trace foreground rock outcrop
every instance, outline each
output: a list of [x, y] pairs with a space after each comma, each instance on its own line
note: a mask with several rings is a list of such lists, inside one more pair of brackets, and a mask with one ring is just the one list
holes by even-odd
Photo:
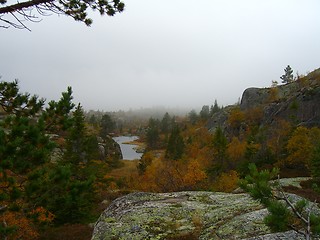
[[233, 194], [229, 193], [201, 192], [154, 193], [141, 193], [133, 193], [117, 199], [103, 212], [95, 225], [92, 240], [121, 239], [304, 239], [292, 231], [283, 233], [271, 234], [270, 229], [262, 222], [268, 211], [258, 202], [254, 200], [246, 193]]

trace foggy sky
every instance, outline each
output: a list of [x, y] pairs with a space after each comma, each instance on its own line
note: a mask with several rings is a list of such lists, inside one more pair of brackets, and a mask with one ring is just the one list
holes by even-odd
[[124, 12], [113, 17], [100, 17], [98, 13], [92, 13], [93, 23], [92, 27], [87, 27], [82, 23], [76, 22], [69, 17], [52, 15], [44, 18], [40, 23], [26, 23], [32, 31], [0, 28], [0, 75], [4, 81], [19, 80], [22, 92], [36, 94], [49, 100], [59, 100], [61, 92], [72, 86], [75, 103], [80, 102], [86, 110], [90, 109], [112, 111], [120, 109], [124, 110], [155, 106], [199, 108], [203, 105], [212, 105], [216, 98], [220, 106], [236, 103], [244, 90], [249, 87], [269, 87], [273, 79], [281, 82], [279, 77], [284, 73], [283, 69], [289, 64], [295, 73], [304, 74], [320, 67], [320, 0], [203, 0], [199, 1], [183, 0], [124, 0], [126, 7]]

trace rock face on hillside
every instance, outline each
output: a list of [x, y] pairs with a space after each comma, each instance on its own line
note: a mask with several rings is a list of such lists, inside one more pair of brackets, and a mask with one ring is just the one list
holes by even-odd
[[[271, 88], [249, 88], [244, 91], [241, 99], [240, 110], [244, 112], [249, 112], [255, 109], [260, 109], [262, 112], [261, 126], [271, 126], [281, 119], [292, 123], [297, 126], [302, 125], [307, 127], [311, 127], [315, 126], [320, 127], [320, 69], [318, 69], [304, 77], [291, 83]], [[214, 131], [218, 127], [222, 127], [226, 133], [230, 132], [228, 124], [228, 120], [231, 110], [238, 106], [232, 105], [234, 106], [228, 106], [213, 115], [209, 120], [207, 126], [210, 131]]]
[[241, 110], [249, 110], [256, 107], [261, 107], [263, 110], [263, 115], [262, 124], [271, 124], [278, 119], [282, 119], [293, 122], [299, 125], [303, 125], [309, 127], [316, 126], [320, 126], [320, 72], [320, 68], [302, 79], [293, 82], [289, 84], [282, 85], [275, 88], [248, 88], [243, 93], [240, 106]]
[[117, 199], [103, 212], [95, 225], [92, 240], [121, 239], [207, 239], [304, 239], [292, 231], [281, 233], [271, 234], [270, 229], [263, 223], [263, 219], [267, 212], [259, 203], [251, 198], [248, 194], [242, 193], [238, 194], [205, 192], [179, 192], [175, 193], [133, 193]]

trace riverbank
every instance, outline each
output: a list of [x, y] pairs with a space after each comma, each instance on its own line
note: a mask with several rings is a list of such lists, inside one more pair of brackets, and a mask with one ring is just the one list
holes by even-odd
[[121, 149], [122, 155], [124, 160], [134, 160], [139, 159], [141, 158], [145, 148], [144, 148], [143, 144], [139, 139], [137, 136], [119, 136], [113, 138], [119, 145]]

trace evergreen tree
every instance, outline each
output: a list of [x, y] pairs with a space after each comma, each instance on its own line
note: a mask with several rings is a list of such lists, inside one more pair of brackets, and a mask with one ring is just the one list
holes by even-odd
[[182, 159], [181, 158], [184, 152], [185, 146], [183, 139], [181, 135], [179, 126], [177, 124], [172, 130], [171, 134], [169, 138], [166, 150], [166, 155], [165, 153], [166, 158], [174, 160]]
[[100, 124], [101, 129], [100, 130], [100, 136], [104, 139], [106, 138], [108, 134], [112, 132], [115, 128], [115, 122], [114, 122], [109, 114], [104, 114], [101, 119]]
[[74, 223], [78, 223], [83, 221], [88, 218], [88, 215], [92, 207], [92, 203], [94, 194], [93, 189], [93, 178], [75, 175], [72, 164], [49, 164], [49, 165], [34, 171], [28, 176], [28, 182], [26, 186], [26, 194], [29, 201], [35, 206], [41, 206], [53, 213], [55, 216], [55, 224]]
[[72, 125], [72, 119], [71, 112], [75, 106], [75, 105], [72, 101], [73, 98], [72, 93], [72, 88], [68, 87], [66, 92], [63, 92], [61, 97], [58, 102], [54, 101], [53, 100], [48, 103], [48, 106], [44, 112], [43, 111], [46, 127], [46, 131], [64, 136], [65, 131]]
[[199, 116], [200, 114], [200, 118], [203, 120], [207, 120], [209, 118], [210, 114], [210, 110], [208, 105], [204, 105], [201, 110]]
[[155, 119], [151, 118], [150, 117], [148, 124], [147, 132], [146, 133], [146, 137], [147, 147], [151, 149], [153, 149], [157, 147], [159, 143], [160, 138], [159, 135], [159, 121]]
[[304, 235], [306, 239], [311, 239], [312, 236], [318, 236], [320, 232], [320, 215], [313, 213], [313, 203], [308, 203], [305, 199], [293, 203], [292, 201], [282, 189], [279, 181], [270, 181], [278, 175], [279, 170], [274, 168], [270, 171], [266, 170], [258, 171], [255, 164], [249, 164], [249, 168], [250, 174], [240, 181], [240, 187], [249, 193], [253, 198], [258, 200], [267, 207], [269, 213], [264, 220], [267, 225], [275, 232], [284, 231], [290, 228]]
[[191, 110], [188, 114], [188, 118], [192, 125], [195, 125], [198, 119], [198, 115], [195, 110]]
[[316, 182], [320, 183], [320, 145], [318, 144], [319, 145], [315, 147], [311, 160], [311, 170], [312, 176]]
[[89, 123], [94, 126], [96, 127], [98, 123], [97, 119], [95, 115], [96, 114], [92, 114], [89, 119]]
[[293, 81], [293, 71], [290, 66], [289, 64], [284, 70], [285, 71], [284, 75], [283, 75], [279, 78], [282, 79], [282, 83], [289, 83]]
[[166, 112], [163, 117], [160, 124], [161, 126], [161, 132], [165, 134], [167, 134], [171, 129], [172, 120], [168, 112]]
[[67, 141], [67, 150], [65, 154], [65, 159], [66, 157], [68, 162], [71, 162], [77, 166], [80, 162], [83, 162], [87, 160], [86, 157], [85, 145], [87, 136], [86, 135], [85, 129], [84, 116], [82, 108], [80, 104], [79, 103], [75, 110], [71, 119], [72, 119], [72, 124], [68, 130]]
[[[44, 117], [41, 111], [44, 101], [36, 96], [31, 96], [28, 94], [22, 94], [19, 92], [18, 81], [12, 82], [0, 82], [0, 107], [2, 114], [0, 121], [0, 185], [2, 186], [0, 190], [0, 203], [1, 215], [6, 211], [11, 211], [11, 213], [25, 215], [29, 208], [22, 210], [22, 206], [24, 198], [24, 187], [26, 182], [25, 175], [34, 169], [39, 168], [49, 160], [49, 156], [54, 145], [46, 134]], [[7, 226], [4, 221], [0, 223], [0, 233], [5, 239], [9, 235], [14, 233], [14, 230], [18, 229], [14, 226]]]
[[210, 110], [210, 116], [211, 116], [216, 113], [220, 111], [220, 109], [218, 105], [217, 100], [215, 100], [214, 105], [211, 105]]
[[224, 166], [226, 164], [227, 160], [227, 155], [226, 150], [227, 152], [227, 146], [228, 142], [226, 137], [221, 127], [218, 127], [215, 131], [213, 138], [213, 143], [214, 157], [214, 161], [218, 166], [220, 168]]
[[18, 81], [10, 82], [0, 82], [0, 105], [4, 111], [4, 115], [0, 121], [0, 178], [1, 182], [7, 182], [9, 185], [1, 195], [11, 194], [15, 190], [16, 181], [12, 175], [8, 176], [8, 170], [17, 174], [23, 174], [28, 172], [32, 169], [46, 162], [50, 153], [54, 146], [46, 134], [44, 122], [43, 118], [40, 114], [40, 110], [44, 102], [42, 99], [38, 100], [38, 97], [19, 93]]

